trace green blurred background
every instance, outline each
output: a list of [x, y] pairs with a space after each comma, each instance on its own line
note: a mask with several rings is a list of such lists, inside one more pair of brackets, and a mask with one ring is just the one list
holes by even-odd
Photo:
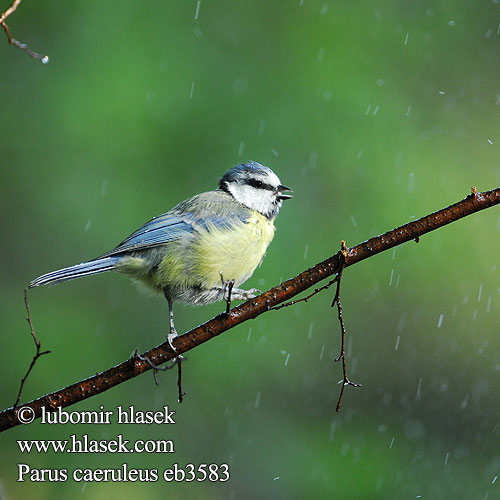
[[[1, 407], [10, 407], [33, 352], [23, 304], [23, 286], [42, 273], [89, 259], [111, 248], [143, 223], [194, 193], [215, 188], [218, 178], [233, 164], [252, 159], [270, 166], [295, 193], [278, 217], [276, 235], [262, 266], [245, 285], [266, 289], [335, 253], [344, 238], [349, 246], [466, 197], [472, 185], [483, 191], [500, 185], [500, 7], [497, 1], [364, 2], [303, 0], [262, 2], [188, 1], [26, 2], [8, 21], [13, 36], [51, 57], [48, 66], [1, 42], [1, 149], [2, 277], [0, 308], [2, 323]], [[500, 357], [499, 208], [492, 208], [350, 268], [344, 274], [343, 297], [350, 375], [363, 388], [347, 388], [341, 413], [335, 413], [342, 367], [334, 362], [340, 342], [336, 313], [329, 307], [333, 291], [324, 292], [308, 302], [248, 322], [190, 352], [184, 368], [185, 402], [178, 405], [175, 372], [161, 373], [158, 388], [149, 373], [75, 406], [69, 410], [114, 410], [119, 404], [149, 411], [167, 405], [176, 412], [176, 425], [83, 426], [30, 424], [0, 434], [0, 495], [1, 499], [114, 498], [288, 499], [295, 498], [409, 499], [500, 498]], [[39, 361], [24, 390], [24, 400], [38, 397], [121, 362], [136, 348], [143, 351], [163, 341], [168, 322], [165, 302], [140, 293], [122, 276], [107, 274], [32, 292], [30, 303], [37, 333], [50, 354]], [[134, 467], [165, 469], [176, 463], [230, 463], [231, 479], [225, 483], [53, 483], [17, 482], [17, 462], [36, 468], [118, 468], [125, 462]], [[174, 439], [175, 455], [20, 454], [17, 439], [65, 439], [74, 433], [97, 439]], [[200, 308], [177, 307], [176, 325], [183, 332], [221, 312], [222, 303]]]

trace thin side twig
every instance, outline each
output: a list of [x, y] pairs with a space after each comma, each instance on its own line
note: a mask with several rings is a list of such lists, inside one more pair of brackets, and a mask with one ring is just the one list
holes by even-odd
[[338, 281], [338, 274], [336, 277], [325, 285], [314, 290], [312, 293], [305, 297], [287, 302], [274, 307], [270, 308], [270, 310], [278, 310], [282, 308], [291, 306], [301, 302], [307, 302], [314, 296], [323, 291], [327, 289], [331, 286]]
[[22, 0], [14, 0], [10, 7], [0, 15], [0, 23], [3, 23], [7, 17], [9, 17], [12, 13], [16, 11], [17, 8], [20, 4]]
[[347, 373], [345, 354], [345, 342], [346, 330], [343, 318], [342, 306], [340, 300], [340, 291], [342, 274], [345, 266], [345, 259], [347, 255], [347, 248], [344, 240], [342, 242], [342, 246], [340, 254], [342, 255], [341, 265], [337, 275], [337, 284], [335, 296], [331, 304], [331, 308], [337, 306], [338, 315], [341, 331], [341, 342], [340, 355], [333, 361], [337, 362], [342, 360], [343, 376], [342, 384], [336, 408], [339, 413], [345, 388], [348, 385], [355, 387], [361, 387], [361, 384], [354, 383], [349, 380]]
[[4, 29], [8, 39], [9, 44], [11, 44], [17, 47], [22, 50], [31, 57], [38, 60], [45, 64], [49, 62], [49, 57], [46, 55], [38, 53], [32, 50], [28, 45], [21, 42], [13, 38], [9, 28], [5, 21], [17, 8], [20, 4], [22, 0], [14, 0], [10, 7], [0, 15], [0, 24]]
[[27, 313], [26, 319], [29, 325], [30, 329], [31, 335], [35, 344], [36, 351], [25, 375], [21, 380], [19, 389], [16, 400], [13, 406], [13, 409], [16, 409], [20, 400], [25, 382], [36, 363], [38, 359], [42, 356], [51, 352], [51, 350], [41, 351], [41, 343], [36, 336], [31, 316], [31, 313], [28, 300], [28, 290], [24, 288], [24, 300]]
[[337, 362], [342, 360], [343, 376], [342, 385], [337, 404], [336, 411], [339, 413], [346, 384], [355, 387], [361, 387], [361, 384], [354, 383], [349, 380], [347, 373], [345, 354], [345, 342], [346, 330], [343, 318], [343, 312], [340, 300], [340, 289], [343, 270], [345, 266], [345, 258], [347, 254], [347, 247], [345, 241], [342, 241], [340, 255], [342, 256], [341, 261], [340, 268], [335, 278], [323, 286], [316, 289], [312, 293], [305, 297], [284, 303], [278, 306], [272, 307], [271, 310], [278, 310], [282, 308], [291, 306], [304, 301], [306, 302], [315, 295], [327, 289], [335, 283], [337, 283], [336, 292], [330, 307], [337, 306], [338, 314], [338, 318], [340, 323], [341, 333], [341, 342], [340, 355], [333, 361]]
[[175, 359], [177, 359], [178, 373], [178, 378], [177, 382], [178, 388], [178, 402], [182, 404], [185, 394], [186, 396], [186, 393], [182, 391], [182, 361], [187, 358], [184, 358], [183, 356], [179, 356]]

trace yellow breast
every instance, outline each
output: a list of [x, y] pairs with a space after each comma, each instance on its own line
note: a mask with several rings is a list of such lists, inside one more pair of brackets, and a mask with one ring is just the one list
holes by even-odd
[[264, 257], [267, 248], [273, 238], [275, 228], [273, 223], [258, 212], [254, 212], [246, 223], [238, 222], [230, 228], [223, 228], [212, 226], [201, 232], [193, 249], [193, 255], [195, 263], [194, 270], [204, 286], [208, 288], [220, 285], [221, 281], [220, 274], [221, 272], [225, 280], [235, 280], [235, 286], [239, 286], [251, 276]]

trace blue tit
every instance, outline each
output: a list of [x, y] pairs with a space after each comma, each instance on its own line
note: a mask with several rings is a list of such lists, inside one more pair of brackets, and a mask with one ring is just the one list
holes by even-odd
[[239, 300], [246, 300], [254, 297], [257, 289], [245, 290], [239, 288], [253, 273], [262, 260], [275, 232], [274, 221], [284, 200], [291, 198], [290, 189], [283, 185], [278, 177], [271, 169], [256, 162], [249, 162], [232, 168], [220, 179], [218, 189], [199, 194], [180, 203], [166, 213], [152, 219], [128, 237], [114, 249], [93, 260], [45, 274], [30, 282], [29, 288], [50, 284], [54, 284], [80, 277], [114, 270], [129, 276], [147, 288], [164, 295], [168, 302], [170, 323], [169, 344], [177, 335], [174, 324], [173, 303], [178, 301], [194, 305], [203, 305], [223, 299], [227, 290], [227, 282], [235, 280], [230, 297]]

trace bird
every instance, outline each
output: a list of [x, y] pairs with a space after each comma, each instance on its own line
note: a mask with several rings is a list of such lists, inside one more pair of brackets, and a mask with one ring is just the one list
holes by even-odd
[[44, 274], [30, 282], [29, 288], [59, 283], [81, 277], [113, 270], [133, 278], [139, 285], [164, 296], [167, 300], [169, 313], [169, 332], [166, 338], [174, 351], [173, 340], [178, 336], [174, 322], [173, 303], [178, 302], [193, 305], [203, 305], [226, 299], [247, 300], [255, 297], [259, 290], [255, 289], [246, 290], [239, 288], [263, 261], [266, 251], [274, 236], [275, 228], [274, 221], [284, 201], [291, 198], [292, 190], [281, 183], [277, 175], [268, 167], [254, 161], [250, 161], [233, 167], [222, 176], [216, 189], [196, 195], [179, 203], [167, 212], [150, 220], [124, 240], [115, 248], [92, 260]]

